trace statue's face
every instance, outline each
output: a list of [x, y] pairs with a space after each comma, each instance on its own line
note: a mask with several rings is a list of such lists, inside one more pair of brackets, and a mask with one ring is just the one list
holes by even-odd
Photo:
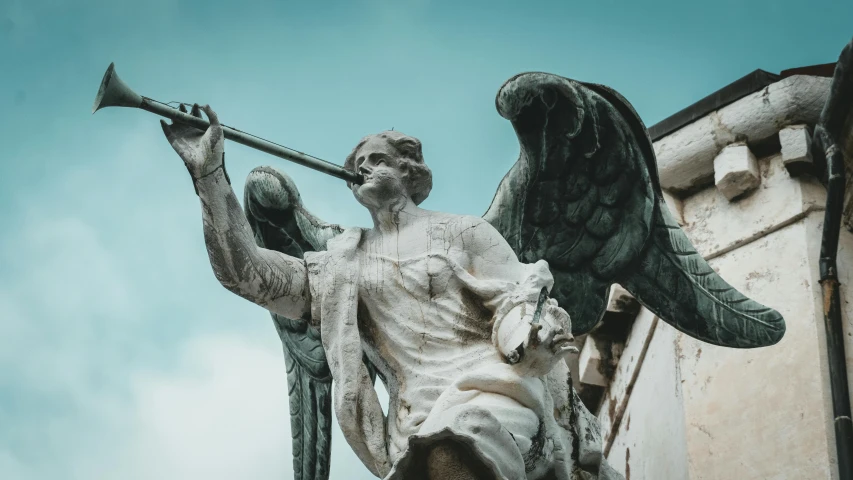
[[360, 185], [352, 185], [352, 190], [356, 198], [361, 204], [370, 209], [382, 209], [408, 197], [408, 193], [403, 180], [403, 175], [407, 165], [393, 146], [389, 145], [387, 141], [379, 137], [372, 137], [356, 151], [355, 168], [364, 178], [364, 183]]

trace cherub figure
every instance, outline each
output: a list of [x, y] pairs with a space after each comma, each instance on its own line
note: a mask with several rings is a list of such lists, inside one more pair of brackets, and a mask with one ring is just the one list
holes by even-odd
[[[304, 208], [297, 189], [284, 173], [265, 166], [254, 170], [247, 181], [243, 211], [225, 173], [223, 137], [218, 118], [210, 107], [193, 106], [192, 115], [207, 114], [211, 125], [205, 133], [179, 124], [162, 124], [165, 134], [189, 170], [202, 205], [205, 241], [216, 277], [229, 290], [271, 311], [283, 342], [290, 384], [295, 476], [300, 479], [329, 478], [331, 379], [337, 383], [333, 403], [344, 437], [367, 468], [378, 477], [389, 479], [621, 479], [602, 457], [598, 424], [576, 397], [564, 359], [571, 351], [572, 334], [588, 332], [603, 316], [609, 285], [618, 281], [643, 304], [681, 330], [704, 341], [732, 347], [754, 347], [777, 343], [785, 329], [780, 314], [741, 295], [713, 272], [671, 218], [661, 197], [651, 145], [642, 123], [626, 101], [611, 89], [533, 72], [513, 77], [498, 91], [498, 112], [512, 121], [521, 142], [521, 157], [502, 182], [484, 218], [429, 211], [418, 206], [430, 192], [433, 181], [417, 139], [392, 130], [363, 138], [346, 159], [345, 168], [363, 175], [364, 183], [349, 185], [357, 201], [370, 210], [373, 228], [343, 228], [321, 222]], [[387, 385], [390, 401], [386, 416], [373, 387], [376, 375]]]

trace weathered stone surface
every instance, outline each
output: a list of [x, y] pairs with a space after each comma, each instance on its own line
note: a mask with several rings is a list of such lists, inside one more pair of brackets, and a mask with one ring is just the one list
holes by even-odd
[[685, 223], [683, 215], [683, 202], [681, 198], [672, 192], [667, 190], [663, 190], [663, 196], [666, 204], [671, 214], [675, 218], [679, 225], [683, 227]]
[[[685, 417], [682, 403], [681, 374], [677, 358], [675, 338], [679, 335], [674, 328], [663, 322], [657, 322], [645, 357], [616, 431], [612, 433], [608, 451], [608, 462], [628, 479], [641, 480], [671, 480], [694, 479], [688, 473], [688, 464]], [[727, 460], [716, 457], [715, 461], [722, 462]]]
[[714, 175], [716, 188], [728, 199], [732, 200], [754, 189], [760, 185], [760, 179], [757, 162], [755, 157], [747, 145], [742, 143], [727, 145], [714, 159]]
[[815, 178], [808, 176], [792, 178], [784, 168], [780, 154], [758, 160], [762, 181], [761, 186], [750, 195], [735, 202], [730, 202], [718, 193], [715, 188], [708, 188], [683, 200], [683, 211], [686, 224], [684, 228], [696, 248], [705, 258], [709, 259], [746, 244], [802, 218], [809, 212], [823, 210], [825, 202], [825, 189]]
[[822, 212], [813, 212], [805, 218], [713, 260], [712, 265], [742, 291], [778, 308], [789, 321], [786, 337], [775, 348], [746, 350], [722, 349], [700, 343], [683, 335], [679, 336], [679, 367], [682, 379], [689, 462], [689, 479], [758, 478], [832, 478], [833, 467], [830, 461], [833, 449], [830, 408], [826, 381], [825, 348], [822, 338], [822, 306], [816, 266]]
[[[786, 354], [778, 355], [779, 349], [728, 350], [706, 345], [678, 333], [678, 350], [659, 342], [661, 330], [669, 327], [660, 322], [654, 336], [642, 328], [643, 314], [638, 318], [598, 416], [604, 429], [609, 462], [617, 469], [636, 478], [785, 478], [791, 470], [799, 478], [829, 478], [828, 457], [832, 452], [829, 407], [825, 379], [813, 372], [826, 370], [820, 322], [820, 294], [815, 275], [825, 191], [816, 179], [805, 177], [792, 178], [785, 169], [780, 153], [758, 160], [763, 183], [752, 195], [732, 203], [710, 188], [684, 199], [685, 230], [705, 257], [717, 257], [711, 264], [737, 288], [782, 309], [787, 318], [797, 315], [797, 326], [789, 325], [788, 337], [807, 338], [806, 346], [796, 341], [782, 342]], [[814, 461], [802, 462], [795, 449], [801, 435], [808, 436], [808, 454]], [[845, 262], [845, 249], [853, 251], [853, 235], [843, 233], [838, 261]], [[803, 399], [788, 391], [777, 401], [776, 396], [785, 385], [797, 384], [796, 392], [802, 391], [803, 379], [807, 385]], [[775, 459], [778, 438], [784, 451], [790, 451], [782, 461]], [[774, 413], [769, 419], [759, 405], [774, 402]], [[846, 330], [853, 334], [853, 315], [848, 312]], [[689, 462], [679, 455], [678, 451], [690, 450]], [[845, 337], [848, 350], [853, 349], [853, 337]], [[649, 345], [647, 354], [636, 355], [643, 345]], [[850, 264], [846, 275], [853, 278], [853, 260]], [[848, 363], [853, 367], [853, 355], [848, 351]], [[817, 412], [807, 405], [813, 401]], [[662, 408], [671, 413], [661, 415]]]
[[[792, 177], [789, 164], [808, 159], [808, 131], [802, 123], [778, 132], [782, 151], [757, 160], [761, 183], [752, 193], [732, 202], [711, 187], [682, 199], [683, 225], [694, 245], [733, 286], [780, 310], [790, 320], [786, 337], [776, 348], [750, 350], [728, 350], [703, 344], [676, 332], [677, 348], [660, 343], [662, 328], [647, 337], [650, 351], [640, 359], [631, 359], [632, 335], [599, 415], [603, 425], [610, 426], [606, 447], [610, 463], [631, 478], [833, 478], [834, 443], [822, 319], [822, 298], [816, 272], [826, 191], [813, 176]], [[839, 249], [839, 268], [842, 285], [853, 283], [853, 235], [842, 231]], [[843, 302], [848, 379], [853, 380], [853, 302]], [[667, 459], [659, 463], [686, 469], [675, 474], [644, 465], [649, 458]], [[635, 380], [626, 384], [620, 372], [633, 370]], [[692, 155], [689, 142], [683, 144], [686, 159]], [[649, 427], [666, 435], [649, 437]], [[651, 361], [657, 350], [662, 350], [661, 361]], [[816, 119], [823, 102], [813, 105]], [[696, 181], [685, 189], [693, 189], [703, 181]], [[661, 408], [674, 413], [660, 416]], [[846, 151], [853, 152], [851, 137]], [[681, 428], [671, 428], [681, 418]], [[849, 194], [847, 216], [852, 210]]]
[[635, 298], [628, 291], [618, 284], [613, 284], [611, 288], [608, 304], [607, 311], [617, 313], [625, 313], [636, 314], [639, 309], [639, 305]]
[[[751, 350], [731, 350], [704, 344], [677, 332], [663, 322], [652, 323], [654, 317], [644, 309], [637, 320], [599, 414], [605, 437], [608, 462], [628, 478], [712, 480], [726, 478], [832, 478], [834, 447], [825, 348], [822, 334], [821, 297], [816, 262], [819, 250], [822, 211], [808, 211], [806, 216], [712, 260], [712, 266], [748, 295], [778, 307], [789, 320], [787, 336], [777, 347]], [[843, 285], [853, 281], [853, 256], [843, 254], [853, 250], [853, 234], [842, 233], [839, 261]], [[853, 334], [853, 305], [845, 304], [846, 334]], [[849, 366], [853, 366], [853, 337], [845, 335]], [[759, 217], [765, 211], [756, 204], [750, 213]], [[785, 172], [777, 155], [778, 169]]]
[[691, 123], [654, 143], [661, 184], [663, 188], [684, 191], [710, 184], [714, 177], [713, 160], [723, 147], [735, 141], [757, 142], [775, 135], [779, 129], [790, 124], [814, 124], [818, 119], [829, 90], [830, 79], [810, 76], [791, 76], [762, 89]]
[[813, 163], [810, 151], [811, 141], [811, 137], [808, 126], [803, 124], [787, 126], [779, 131], [779, 137], [781, 148], [782, 159], [785, 166], [791, 174], [795, 175], [804, 173], [810, 169]]
[[609, 353], [600, 351], [601, 345], [596, 340], [594, 334], [587, 335], [587, 340], [584, 345], [579, 357], [579, 376], [582, 383], [601, 386], [607, 386], [609, 382], [609, 377], [604, 374], [603, 359], [607, 357]]
[[657, 316], [644, 307], [635, 320], [611, 382], [605, 395], [605, 399], [598, 416], [602, 426], [605, 443], [605, 451], [616, 433], [622, 420], [632, 391], [637, 380], [640, 368], [647, 353], [655, 327], [658, 322]]

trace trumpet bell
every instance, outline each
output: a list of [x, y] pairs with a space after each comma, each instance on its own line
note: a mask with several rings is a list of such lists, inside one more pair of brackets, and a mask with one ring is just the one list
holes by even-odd
[[139, 107], [142, 102], [142, 97], [135, 92], [122, 81], [115, 71], [114, 63], [111, 63], [105, 73], [94, 102], [92, 113], [94, 113], [100, 109], [106, 107], [114, 106], [131, 107]]

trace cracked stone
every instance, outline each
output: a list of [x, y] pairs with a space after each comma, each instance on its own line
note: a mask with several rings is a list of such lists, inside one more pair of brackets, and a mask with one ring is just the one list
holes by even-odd
[[756, 188], [760, 185], [760, 176], [756, 158], [747, 145], [740, 143], [725, 146], [714, 160], [715, 182], [717, 188], [727, 199], [731, 201]]
[[811, 138], [809, 130], [806, 125], [794, 125], [783, 128], [779, 132], [779, 138], [781, 146], [781, 152], [784, 165], [792, 175], [797, 175], [809, 170], [813, 164], [810, 149]]

